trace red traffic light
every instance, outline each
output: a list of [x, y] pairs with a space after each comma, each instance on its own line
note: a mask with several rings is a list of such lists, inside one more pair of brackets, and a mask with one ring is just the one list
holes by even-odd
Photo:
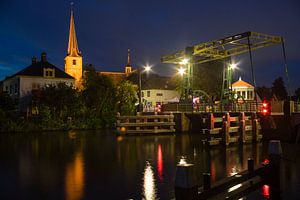
[[262, 105], [262, 111], [263, 115], [267, 115], [271, 113], [271, 110], [268, 102], [263, 102]]

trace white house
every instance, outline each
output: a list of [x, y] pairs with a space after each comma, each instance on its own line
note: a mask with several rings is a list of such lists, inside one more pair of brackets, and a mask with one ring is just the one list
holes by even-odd
[[46, 53], [42, 53], [41, 57], [41, 61], [39, 61], [35, 58], [32, 59], [32, 64], [24, 69], [9, 77], [7, 77], [3, 80], [2, 87], [3, 91], [8, 93], [11, 97], [19, 99], [20, 110], [24, 110], [30, 102], [31, 96], [32, 91], [43, 87], [49, 85], [57, 84], [63, 82], [70, 86], [74, 85], [74, 78], [55, 66], [48, 62], [46, 58]]

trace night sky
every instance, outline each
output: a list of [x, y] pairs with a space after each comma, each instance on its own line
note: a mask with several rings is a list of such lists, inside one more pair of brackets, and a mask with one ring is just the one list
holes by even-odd
[[[175, 72], [174, 66], [159, 63], [161, 56], [172, 53], [191, 45], [225, 37], [231, 35], [248, 31], [253, 31], [283, 36], [285, 38], [290, 78], [292, 85], [292, 90], [300, 86], [300, 2], [296, 0], [267, 1], [255, 0], [223, 1], [153, 0], [149, 1], [139, 0], [76, 0], [74, 8], [76, 29], [79, 48], [83, 55], [84, 64], [92, 63], [101, 71], [122, 71], [127, 59], [127, 48], [131, 49], [133, 67], [143, 66], [147, 63], [154, 65], [154, 72], [171, 75]], [[31, 56], [39, 57], [42, 51], [47, 52], [49, 61], [62, 69], [67, 48], [70, 14], [70, 1], [56, 0], [47, 1], [33, 0], [0, 0], [0, 81], [6, 76], [10, 75], [31, 64]], [[273, 46], [254, 52], [254, 66], [258, 86], [264, 85], [269, 86], [276, 77], [284, 75], [283, 55], [281, 46]], [[251, 81], [248, 53], [234, 58], [239, 64], [239, 71], [235, 72], [236, 79], [239, 75], [246, 81]]]

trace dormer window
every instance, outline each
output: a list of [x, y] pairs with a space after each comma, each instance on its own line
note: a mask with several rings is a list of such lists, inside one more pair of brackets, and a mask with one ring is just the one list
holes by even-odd
[[44, 77], [50, 77], [54, 78], [55, 76], [55, 69], [49, 68], [44, 68], [44, 72], [43, 70], [44, 74], [43, 72]]
[[75, 59], [72, 61], [74, 66], [75, 64], [76, 66], [76, 60]]

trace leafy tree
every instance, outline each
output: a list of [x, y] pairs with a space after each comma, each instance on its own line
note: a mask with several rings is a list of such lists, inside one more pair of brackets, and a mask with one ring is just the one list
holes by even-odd
[[287, 93], [282, 77], [278, 77], [277, 80], [276, 78], [272, 84], [272, 94], [279, 100], [285, 100], [287, 97]]
[[123, 115], [133, 115], [135, 112], [135, 104], [137, 101], [136, 96], [136, 92], [134, 87], [133, 84], [128, 81], [123, 81], [117, 86], [117, 90], [116, 99], [118, 100], [117, 105], [117, 111], [121, 113]]
[[193, 84], [194, 90], [202, 90], [209, 94], [211, 96], [213, 96], [220, 99], [222, 87], [223, 73], [223, 69], [224, 65], [223, 62], [227, 62], [222, 60], [222, 62], [218, 61], [213, 61], [206, 63], [200, 64], [196, 64], [193, 69], [194, 76], [193, 79]]
[[50, 109], [51, 116], [56, 119], [60, 118], [65, 119], [67, 118], [65, 117], [75, 117], [78, 113], [78, 109], [79, 111], [81, 106], [82, 106], [80, 101], [79, 94], [73, 87], [69, 86], [64, 83], [59, 83], [56, 85], [50, 85], [43, 88], [38, 93], [34, 93], [33, 98], [33, 100], [37, 106], [45, 106]]
[[112, 123], [114, 119], [115, 114], [116, 96], [116, 89], [112, 79], [104, 75], [98, 74], [95, 70], [91, 69], [85, 73], [83, 84], [84, 88], [82, 92], [83, 101], [89, 110], [90, 111], [90, 115], [101, 119], [102, 125], [106, 125]]
[[272, 92], [271, 88], [268, 88], [264, 86], [260, 87], [257, 87], [256, 90], [257, 93], [262, 100], [266, 100], [270, 101], [271, 100], [273, 95], [272, 96]]
[[9, 111], [14, 110], [16, 109], [17, 101], [11, 98], [7, 92], [0, 92], [0, 109], [4, 111]]
[[295, 94], [298, 101], [300, 100], [300, 88], [298, 88], [295, 90]]

